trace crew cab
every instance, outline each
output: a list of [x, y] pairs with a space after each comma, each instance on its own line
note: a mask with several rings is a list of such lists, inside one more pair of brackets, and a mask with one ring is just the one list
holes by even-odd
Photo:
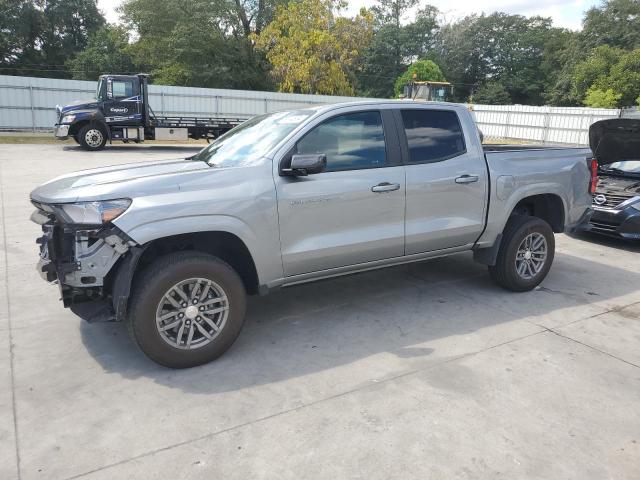
[[168, 367], [188, 367], [212, 361], [230, 347], [243, 326], [247, 294], [265, 294], [280, 287], [472, 250], [475, 260], [487, 265], [494, 282], [514, 292], [528, 291], [540, 284], [548, 273], [554, 259], [554, 234], [574, 229], [589, 220], [596, 171], [589, 149], [500, 146], [483, 146], [471, 113], [463, 105], [400, 101], [368, 101], [277, 112], [252, 118], [224, 135], [192, 157], [99, 168], [67, 174], [45, 183], [30, 194], [36, 209], [31, 218], [41, 226], [39, 271], [48, 282], [57, 282], [64, 305], [73, 308], [107, 304], [115, 320], [125, 321], [133, 341], [153, 360]]

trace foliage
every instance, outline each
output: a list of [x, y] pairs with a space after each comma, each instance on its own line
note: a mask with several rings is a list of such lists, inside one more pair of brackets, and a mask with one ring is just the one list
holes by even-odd
[[502, 13], [495, 13], [490, 15], [468, 16], [457, 22], [442, 28], [442, 34], [437, 45], [437, 57], [445, 75], [456, 85], [456, 89], [467, 97], [474, 86], [483, 83], [488, 79], [499, 81], [507, 90], [516, 103], [541, 104], [545, 83], [540, 74], [540, 62], [548, 33], [551, 28], [551, 19], [539, 17], [527, 17]]
[[509, 93], [501, 83], [493, 81], [489, 81], [478, 88], [478, 89], [469, 100], [469, 102], [486, 105], [508, 105], [512, 103]]
[[108, 73], [119, 74], [134, 73], [136, 68], [129, 50], [129, 34], [124, 28], [111, 25], [105, 25], [90, 37], [86, 48], [69, 61], [67, 65], [74, 79], [87, 80], [95, 80], [99, 75]]
[[[611, 90], [617, 94], [614, 106], [631, 106], [640, 91], [640, 48], [627, 53], [623, 50], [606, 46], [601, 46], [594, 49], [586, 59], [576, 65], [573, 74], [573, 88], [574, 96], [582, 102], [586, 101], [589, 91], [605, 92]], [[599, 92], [596, 97], [601, 98]]]
[[89, 36], [106, 22], [97, 7], [96, 0], [1, 0], [0, 5], [0, 63], [2, 73], [8, 74], [53, 77], [63, 78], [69, 76], [64, 64], [72, 53], [83, 50], [87, 44]]
[[432, 49], [438, 29], [437, 15], [438, 11], [434, 7], [428, 6], [420, 10], [411, 17], [412, 22], [403, 24], [399, 21], [406, 15], [408, 9], [416, 5], [414, 1], [386, 1], [381, 1], [372, 8], [374, 27], [373, 37], [368, 47], [363, 51], [362, 68], [357, 76], [359, 93], [368, 96], [389, 97], [393, 95], [395, 79], [403, 72], [411, 61], [426, 57]]
[[418, 60], [410, 65], [405, 72], [396, 79], [394, 87], [395, 96], [397, 96], [402, 92], [403, 86], [414, 80], [419, 81], [446, 81], [444, 76], [436, 63], [430, 60]]
[[584, 105], [595, 108], [615, 108], [623, 94], [616, 94], [612, 89], [602, 90], [594, 86], [588, 89], [584, 102]]
[[609, 0], [603, 2], [600, 7], [593, 7], [586, 13], [583, 26], [582, 37], [584, 47], [588, 49], [603, 45], [626, 49], [640, 48], [640, 2], [636, 0]]
[[358, 57], [370, 38], [372, 30], [372, 16], [363, 9], [354, 19], [336, 16], [333, 12], [344, 4], [330, 0], [302, 0], [277, 9], [276, 18], [259, 34], [253, 36], [256, 48], [264, 52], [272, 67], [272, 73], [280, 91], [305, 93], [347, 95], [355, 93], [351, 81]]
[[197, 0], [125, 0], [120, 10], [127, 27], [137, 34], [138, 39], [129, 49], [140, 69], [151, 73], [155, 83], [160, 83], [187, 86], [230, 88], [271, 89], [268, 74], [268, 66], [261, 55], [254, 51], [249, 36], [271, 19], [271, 12], [278, 0], [254, 2], [240, 2]]

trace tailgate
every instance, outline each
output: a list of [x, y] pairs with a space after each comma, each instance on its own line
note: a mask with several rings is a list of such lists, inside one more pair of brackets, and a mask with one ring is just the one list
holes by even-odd
[[618, 161], [631, 160], [640, 160], [640, 119], [619, 119], [603, 120], [593, 123], [589, 130], [589, 138], [591, 150], [599, 165], [607, 165]]

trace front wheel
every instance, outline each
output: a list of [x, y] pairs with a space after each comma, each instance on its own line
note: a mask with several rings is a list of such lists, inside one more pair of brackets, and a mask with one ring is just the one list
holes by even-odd
[[86, 150], [92, 151], [101, 150], [105, 145], [107, 141], [107, 137], [105, 131], [98, 126], [90, 124], [81, 128], [77, 135], [80, 145]]
[[550, 270], [554, 258], [555, 248], [555, 240], [552, 228], [546, 221], [536, 217], [521, 215], [514, 215], [509, 220], [506, 225], [495, 265], [489, 267], [490, 275], [498, 284], [507, 289], [519, 292], [532, 290], [542, 282]]
[[224, 353], [233, 343], [239, 334], [244, 322], [246, 306], [246, 295], [243, 283], [238, 275], [228, 264], [213, 256], [195, 252], [179, 252], [162, 257], [149, 266], [135, 282], [131, 306], [127, 318], [128, 331], [133, 340], [148, 357], [161, 365], [173, 368], [187, 368], [210, 362]]

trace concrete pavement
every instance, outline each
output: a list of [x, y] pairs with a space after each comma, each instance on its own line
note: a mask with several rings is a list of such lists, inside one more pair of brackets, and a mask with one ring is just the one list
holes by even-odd
[[640, 246], [589, 236], [558, 236], [556, 262], [541, 288], [526, 294], [507, 293], [492, 284], [484, 267], [473, 263], [466, 254], [289, 288], [266, 297], [251, 297], [245, 329], [234, 346], [217, 362], [189, 370], [173, 371], [155, 365], [136, 350], [120, 324], [86, 324], [60, 305], [56, 286], [45, 284], [35, 272], [37, 225], [30, 223], [29, 190], [63, 172], [124, 162], [178, 157], [198, 151], [192, 147], [119, 146], [91, 154], [69, 145], [0, 145], [0, 336], [0, 479], [101, 478], [374, 478], [521, 478], [638, 479], [640, 470]]

